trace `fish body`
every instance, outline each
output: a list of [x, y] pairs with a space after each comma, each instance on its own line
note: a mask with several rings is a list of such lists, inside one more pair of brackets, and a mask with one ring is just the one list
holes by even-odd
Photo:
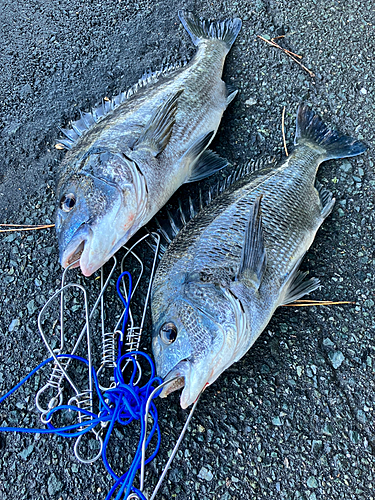
[[237, 92], [225, 85], [221, 78], [225, 58], [241, 27], [240, 18], [214, 22], [200, 19], [191, 13], [180, 11], [178, 15], [198, 49], [192, 61], [185, 66], [145, 76], [136, 86], [89, 113], [84, 113], [79, 121], [73, 123], [73, 130], [62, 130], [68, 138], [62, 141], [69, 150], [61, 166], [57, 192], [57, 216], [56, 227], [59, 243], [61, 264], [65, 267], [78, 259], [83, 274], [88, 276], [100, 267], [142, 226], [157, 212], [183, 183], [201, 179], [226, 166], [227, 162], [206, 149], [217, 131], [223, 112]]
[[305, 280], [305, 274], [298, 270], [301, 260], [313, 241], [317, 230], [333, 208], [334, 200], [330, 193], [315, 183], [316, 173], [320, 163], [328, 159], [358, 155], [367, 148], [358, 141], [328, 129], [319, 117], [306, 106], [300, 106], [297, 116], [296, 140], [297, 146], [292, 154], [277, 167], [264, 169], [241, 178], [199, 212], [177, 235], [162, 258], [154, 279], [152, 295], [153, 349], [158, 375], [167, 380], [175, 379], [163, 389], [162, 397], [183, 386], [180, 405], [184, 408], [193, 403], [205, 386], [214, 382], [221, 373], [245, 354], [264, 329], [278, 306], [292, 302], [320, 286], [317, 279]]

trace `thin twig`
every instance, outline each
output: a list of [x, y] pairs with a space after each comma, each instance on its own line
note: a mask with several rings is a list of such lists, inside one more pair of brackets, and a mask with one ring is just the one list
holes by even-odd
[[289, 156], [286, 143], [285, 132], [284, 126], [285, 120], [285, 111], [286, 107], [284, 106], [282, 114], [282, 131], [283, 143], [285, 151], [287, 157]]
[[288, 55], [293, 56], [299, 59], [302, 59], [302, 56], [294, 53], [282, 47], [274, 41], [277, 38], [272, 38], [271, 40], [267, 40], [267, 39], [259, 35], [257, 36], [264, 41], [272, 46], [277, 48], [281, 50]]
[[11, 224], [0, 224], [0, 226], [4, 227], [5, 226], [16, 226], [16, 228], [8, 229], [4, 229], [0, 230], [0, 233], [11, 232], [23, 231], [27, 231], [50, 228], [55, 226], [55, 224], [44, 225], [34, 226], [27, 226]]
[[311, 71], [299, 61], [289, 54], [288, 54], [290, 58], [303, 68], [310, 76], [310, 77], [314, 78], [315, 76], [315, 74]]
[[259, 35], [256, 36], [270, 45], [279, 49], [285, 53], [287, 55], [295, 62], [301, 66], [310, 76], [311, 77], [315, 77], [315, 74], [311, 71], [298, 60], [298, 59], [302, 59], [302, 56], [294, 53], [282, 47], [272, 40], [268, 40], [265, 38]]
[[298, 300], [292, 303], [282, 305], [285, 307], [302, 307], [317, 306], [321, 306], [326, 305], [324, 306], [333, 305], [351, 304], [355, 304], [355, 302], [351, 301], [328, 301], [330, 300], [325, 301], [309, 300], [305, 299], [307, 300]]

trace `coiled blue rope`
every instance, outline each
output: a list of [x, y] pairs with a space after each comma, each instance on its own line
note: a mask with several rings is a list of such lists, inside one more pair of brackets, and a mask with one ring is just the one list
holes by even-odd
[[[126, 499], [132, 492], [137, 494], [141, 500], [146, 500], [145, 496], [133, 484], [136, 473], [141, 466], [142, 454], [142, 446], [147, 430], [145, 419], [147, 401], [156, 387], [162, 383], [162, 379], [156, 376], [155, 368], [151, 359], [146, 353], [138, 351], [122, 355], [123, 340], [129, 311], [132, 286], [132, 280], [129, 272], [123, 272], [118, 278], [116, 286], [117, 292], [125, 307], [122, 325], [122, 334], [118, 343], [118, 353], [114, 373], [115, 387], [103, 393], [100, 389], [96, 371], [92, 367], [92, 374], [97, 395], [99, 399], [99, 413], [96, 414], [72, 405], [60, 405], [50, 410], [45, 417], [49, 421], [55, 412], [72, 411], [86, 415], [90, 420], [62, 427], [55, 427], [52, 423], [48, 422], [46, 428], [0, 427], [0, 432], [12, 432], [54, 434], [69, 438], [79, 437], [93, 430], [98, 424], [109, 423], [105, 437], [103, 441], [102, 454], [103, 463], [115, 482], [105, 499], [109, 500], [118, 490], [114, 500]], [[129, 469], [125, 474], [118, 476], [109, 464], [107, 457], [107, 449], [113, 429], [116, 423], [125, 426], [131, 424], [135, 420], [140, 421], [141, 430], [138, 445], [132, 462]], [[145, 460], [146, 465], [154, 459], [160, 447], [161, 437], [156, 406], [152, 400], [148, 411], [153, 423], [146, 442], [146, 450], [156, 432], [157, 440], [155, 451]], [[136, 356], [140, 356], [148, 362], [151, 372], [148, 382], [143, 386], [139, 386], [135, 383], [138, 367]], [[51, 357], [41, 363], [13, 388], [0, 398], [0, 404], [16, 391], [39, 370], [55, 359]], [[124, 376], [120, 366], [127, 360], [133, 365], [129, 383], [125, 383]], [[129, 280], [128, 299], [125, 299], [120, 290], [121, 281], [125, 275]], [[80, 356], [65, 354], [56, 357], [58, 358], [70, 358], [88, 365], [88, 361]], [[158, 396], [159, 390], [154, 394], [153, 399]]]

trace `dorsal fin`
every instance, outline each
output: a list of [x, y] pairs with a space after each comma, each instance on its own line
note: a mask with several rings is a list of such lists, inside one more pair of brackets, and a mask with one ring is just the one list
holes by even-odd
[[60, 128], [60, 131], [67, 137], [58, 141], [58, 142], [64, 145], [65, 149], [71, 149], [73, 145], [81, 135], [91, 128], [95, 123], [139, 91], [141, 89], [157, 82], [160, 77], [163, 77], [174, 71], [179, 69], [188, 63], [184, 61], [169, 65], [164, 67], [160, 70], [153, 72], [149, 71], [144, 73], [137, 83], [132, 86], [127, 90], [113, 97], [111, 100], [107, 99], [103, 99], [100, 105], [92, 109], [91, 112], [80, 112], [81, 116], [79, 120], [70, 122], [70, 128]]

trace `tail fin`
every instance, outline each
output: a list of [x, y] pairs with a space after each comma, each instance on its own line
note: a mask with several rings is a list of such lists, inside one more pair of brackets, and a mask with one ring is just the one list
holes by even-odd
[[367, 150], [367, 146], [363, 143], [349, 136], [345, 136], [334, 130], [330, 129], [316, 113], [305, 104], [301, 104], [298, 109], [297, 114], [295, 140], [295, 144], [301, 143], [307, 141], [320, 146], [324, 155], [324, 160], [334, 159], [357, 156]]
[[225, 42], [229, 50], [233, 44], [242, 26], [242, 21], [238, 18], [229, 19], [221, 21], [213, 21], [200, 18], [191, 12], [184, 10], [180, 10], [178, 13], [181, 22], [190, 36], [195, 46], [197, 46], [201, 40], [208, 39], [219, 39]]

